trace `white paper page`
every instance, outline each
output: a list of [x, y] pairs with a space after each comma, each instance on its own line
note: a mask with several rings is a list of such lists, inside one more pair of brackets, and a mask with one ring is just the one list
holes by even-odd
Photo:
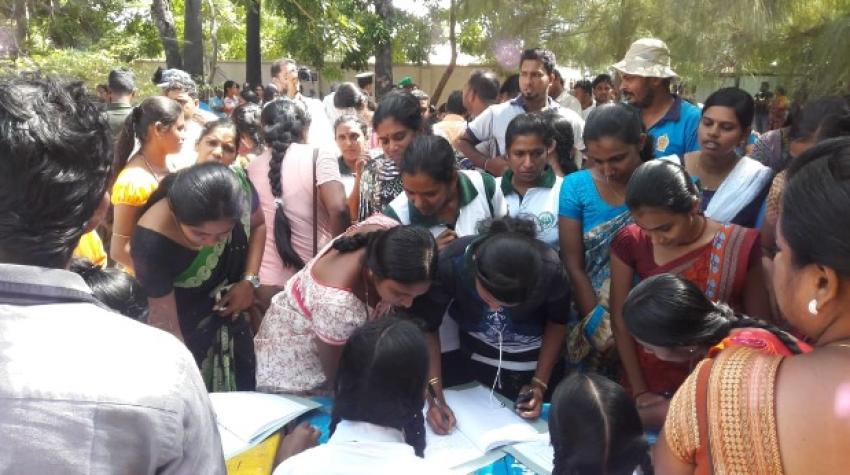
[[550, 475], [553, 469], [553, 461], [554, 451], [547, 433], [546, 437], [535, 441], [520, 443], [505, 448], [505, 452], [509, 453], [522, 463], [539, 475]]
[[479, 385], [470, 388], [454, 390], [450, 389], [444, 391], [446, 402], [453, 411], [457, 420], [457, 427], [484, 452], [511, 443], [534, 440], [540, 436], [535, 429], [512, 411], [512, 407], [503, 407], [495, 396], [491, 401], [490, 390]]
[[426, 448], [424, 454], [424, 458], [435, 465], [445, 469], [449, 469], [466, 463], [482, 457], [486, 452], [480, 449], [460, 431], [456, 427], [449, 435], [439, 435], [433, 432], [429, 424], [425, 422], [426, 434]]
[[209, 397], [216, 415], [218, 424], [228, 430], [232, 435], [249, 443], [254, 442], [256, 438], [281, 427], [285, 424], [318, 405], [304, 404], [310, 402], [279, 395], [251, 392], [227, 392], [225, 393], [211, 393]]

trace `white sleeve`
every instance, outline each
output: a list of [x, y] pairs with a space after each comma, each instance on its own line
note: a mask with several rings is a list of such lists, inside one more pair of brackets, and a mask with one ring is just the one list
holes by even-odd
[[477, 117], [473, 121], [468, 123], [467, 128], [467, 132], [475, 138], [479, 142], [488, 142], [493, 136], [494, 106], [491, 106], [486, 109]]
[[507, 204], [501, 188], [501, 182], [497, 180], [496, 185], [495, 192], [492, 199], [493, 211], [493, 217], [500, 218], [508, 214]]

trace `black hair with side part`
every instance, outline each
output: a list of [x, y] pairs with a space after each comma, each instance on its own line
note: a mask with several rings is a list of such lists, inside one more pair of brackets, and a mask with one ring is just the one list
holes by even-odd
[[639, 166], [633, 173], [627, 184], [625, 202], [628, 208], [632, 211], [645, 207], [662, 209], [677, 214], [688, 214], [693, 210], [694, 204], [699, 201], [700, 195], [696, 185], [683, 167], [675, 163], [665, 160], [651, 160]]
[[260, 105], [261, 99], [257, 94], [253, 88], [247, 88], [240, 91], [240, 97], [247, 103], [255, 104], [256, 105]]
[[227, 90], [235, 86], [239, 87], [239, 85], [236, 81], [230, 80], [228, 80], [224, 82], [223, 87], [223, 93], [227, 94]]
[[638, 109], [628, 104], [616, 103], [609, 103], [597, 107], [589, 113], [583, 132], [583, 142], [595, 141], [607, 137], [613, 137], [628, 145], [640, 146], [641, 136], [646, 137], [643, 147], [640, 151], [640, 159], [645, 162], [652, 159], [654, 146], [651, 138], [647, 135]]
[[392, 119], [409, 129], [416, 132], [423, 131], [424, 126], [419, 101], [411, 93], [399, 90], [395, 90], [385, 95], [380, 102], [373, 116], [373, 128], [377, 129], [382, 122], [388, 119]]
[[695, 284], [676, 275], [666, 273], [649, 277], [641, 282], [631, 290], [624, 304], [623, 313], [626, 324], [631, 334], [639, 340], [651, 345], [668, 348], [692, 346], [711, 347], [721, 342], [734, 328], [759, 328], [769, 331], [782, 341], [793, 353], [798, 354], [802, 352], [797, 342], [791, 335], [775, 326], [762, 321], [738, 314], [725, 304], [711, 302]]
[[226, 220], [239, 221], [248, 205], [246, 192], [235, 173], [226, 166], [214, 161], [208, 161], [183, 169], [165, 177], [142, 209], [142, 214], [163, 198], [167, 198], [175, 218], [182, 224], [194, 226], [213, 221]]
[[334, 400], [330, 430], [332, 435], [341, 420], [366, 422], [380, 426], [394, 428], [402, 431], [406, 442], [413, 447], [416, 455], [423, 458], [426, 443], [423, 412], [425, 386], [428, 373], [429, 361], [427, 346], [421, 330], [409, 321], [391, 317], [386, 317], [367, 323], [353, 332], [343, 348], [335, 383]]
[[536, 245], [536, 224], [530, 219], [507, 217], [485, 220], [479, 223], [478, 230], [481, 237], [474, 250], [472, 272], [484, 288], [500, 301], [506, 304], [521, 304], [530, 297], [540, 278], [543, 265], [543, 259], [540, 251]]
[[811, 264], [830, 268], [843, 277], [850, 278], [850, 179], [850, 137], [841, 137], [823, 141], [808, 150], [792, 161], [788, 169], [788, 181], [782, 196], [780, 219], [781, 231], [791, 251], [793, 264], [798, 268]]
[[553, 138], [555, 141], [555, 152], [557, 156], [558, 163], [565, 176], [578, 170], [573, 156], [574, 142], [574, 136], [572, 124], [566, 117], [555, 110], [549, 110], [543, 111], [542, 116], [552, 130]]
[[263, 147], [263, 142], [261, 136], [261, 118], [262, 109], [259, 105], [250, 102], [236, 107], [231, 116], [236, 128], [239, 143], [241, 144], [242, 136], [246, 136], [250, 138], [255, 147]]
[[471, 74], [467, 84], [468, 88], [475, 93], [476, 96], [482, 99], [485, 103], [493, 104], [497, 102], [500, 89], [500, 83], [496, 75], [492, 71], [486, 70], [476, 70]]
[[578, 89], [584, 90], [583, 91], [588, 94], [592, 94], [593, 86], [589, 80], [583, 79], [584, 80], [579, 80], [574, 83], [573, 88]]
[[459, 90], [454, 90], [449, 96], [446, 103], [444, 104], [445, 108], [445, 112], [458, 115], [465, 116], [467, 113], [467, 111], [463, 104], [463, 93]]
[[509, 151], [514, 141], [519, 136], [534, 135], [540, 138], [547, 150], [553, 143], [554, 137], [554, 132], [547, 122], [545, 117], [539, 113], [525, 113], [518, 115], [511, 120], [506, 130], [505, 136], [506, 147]]
[[148, 134], [150, 126], [159, 123], [166, 127], [174, 125], [183, 115], [183, 110], [180, 104], [175, 101], [164, 96], [151, 96], [142, 101], [139, 105], [134, 107], [126, 119], [123, 126], [115, 140], [113, 169], [115, 177], [122, 171], [130, 157], [138, 139], [139, 144], [143, 147], [149, 138]]
[[541, 62], [546, 73], [549, 74], [553, 74], [556, 68], [556, 59], [554, 53], [549, 50], [540, 48], [530, 48], [523, 51], [520, 57], [520, 66], [524, 61], [531, 60], [535, 60]]
[[92, 295], [101, 303], [120, 314], [143, 323], [147, 323], [149, 308], [147, 297], [141, 284], [131, 275], [116, 268], [101, 268], [85, 258], [73, 258], [70, 265], [69, 270], [81, 276], [92, 291]]
[[612, 78], [609, 74], [603, 73], [598, 75], [594, 78], [594, 79], [591, 84], [593, 88], [597, 87], [600, 83], [607, 82], [608, 84], [613, 86], [613, 82]]
[[403, 284], [410, 284], [434, 280], [437, 266], [437, 249], [435, 239], [427, 229], [406, 224], [385, 230], [339, 236], [333, 243], [332, 247], [341, 253], [352, 252], [366, 247], [366, 266], [378, 280], [390, 279]]
[[350, 123], [355, 124], [362, 132], [365, 138], [368, 133], [368, 124], [360, 116], [351, 114], [344, 114], [337, 118], [333, 125], [334, 135], [336, 135], [336, 131], [339, 126], [343, 124]]
[[734, 87], [722, 88], [712, 93], [706, 100], [702, 109], [702, 115], [710, 108], [715, 106], [733, 108], [740, 127], [742, 131], [748, 130], [751, 126], [753, 120], [755, 107], [753, 97], [748, 93], [742, 89]]
[[454, 150], [445, 138], [433, 135], [419, 135], [413, 139], [404, 152], [400, 169], [401, 175], [413, 175], [424, 173], [437, 182], [445, 184], [451, 183], [456, 177], [457, 173]]
[[649, 458], [649, 445], [643, 434], [643, 428], [635, 403], [623, 388], [606, 377], [593, 373], [574, 372], [557, 386], [553, 393], [549, 424], [550, 437], [554, 452], [553, 475], [631, 475], [639, 465], [644, 475], [651, 475], [653, 471]]
[[110, 72], [108, 78], [108, 88], [110, 92], [121, 94], [131, 94], [136, 90], [133, 73], [129, 70], [123, 69], [116, 69], [111, 71]]
[[508, 96], [510, 98], [514, 98], [520, 94], [519, 79], [519, 74], [512, 74], [506, 78], [501, 87], [499, 91], [500, 94]]
[[64, 268], [106, 192], [110, 176], [112, 159], [110, 130], [106, 119], [88, 97], [82, 82], [30, 75], [0, 77], [0, 262], [54, 268]]
[[200, 134], [198, 137], [197, 142], [198, 143], [205, 137], [220, 128], [227, 128], [232, 129], [235, 135], [237, 149], [239, 139], [235, 123], [230, 118], [221, 118], [207, 122], [202, 126]]
[[359, 109], [365, 106], [368, 98], [362, 92], [354, 83], [347, 82], [339, 85], [336, 91], [335, 91], [333, 99], [334, 107], [338, 109], [349, 108]]
[[284, 264], [295, 269], [301, 269], [305, 264], [301, 257], [295, 252], [291, 242], [291, 224], [286, 216], [282, 199], [281, 169], [282, 163], [287, 151], [291, 145], [304, 139], [310, 126], [310, 118], [308, 113], [296, 103], [287, 99], [279, 99], [268, 104], [262, 109], [261, 120], [264, 140], [267, 147], [271, 148], [271, 156], [268, 177], [272, 193], [275, 200], [275, 210], [274, 237], [277, 250]]

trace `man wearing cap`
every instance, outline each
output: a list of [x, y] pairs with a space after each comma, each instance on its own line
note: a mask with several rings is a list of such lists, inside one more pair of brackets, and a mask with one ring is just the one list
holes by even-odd
[[[562, 107], [548, 95], [548, 90], [554, 81], [555, 57], [551, 51], [538, 48], [530, 48], [523, 52], [520, 59], [520, 94], [515, 99], [489, 107], [468, 125], [466, 132], [457, 142], [457, 149], [476, 166], [498, 177], [507, 170], [505, 135], [508, 125], [517, 115], [551, 109], [555, 109], [571, 123], [575, 140], [575, 148], [581, 151], [584, 147], [581, 139], [585, 122], [577, 113], [570, 109]], [[476, 146], [489, 141], [489, 154], [482, 153]]]
[[620, 91], [628, 102], [640, 109], [643, 123], [653, 140], [655, 157], [677, 155], [681, 158], [684, 154], [698, 149], [697, 130], [700, 119], [700, 110], [677, 95], [670, 92], [671, 81], [679, 76], [670, 68], [670, 54], [666, 45], [661, 39], [645, 38], [636, 41], [631, 45], [624, 59], [611, 67], [620, 74]]
[[374, 72], [364, 72], [358, 74], [355, 76], [358, 87], [371, 99], [374, 97]]
[[412, 92], [416, 87], [411, 76], [408, 75], [403, 77], [399, 83], [398, 87], [406, 92]]
[[307, 143], [316, 146], [330, 146], [335, 147], [333, 132], [323, 104], [319, 99], [302, 96], [297, 64], [291, 59], [281, 59], [272, 63], [270, 71], [272, 76], [271, 85], [279, 92], [281, 97], [285, 96], [301, 105], [309, 115], [311, 122], [308, 130]]
[[123, 69], [117, 69], [110, 71], [108, 78], [108, 89], [111, 99], [106, 109], [107, 119], [113, 135], [113, 139], [117, 136], [120, 130], [124, 125], [126, 118], [132, 111], [133, 107], [132, 103], [136, 90], [133, 73], [131, 71]]

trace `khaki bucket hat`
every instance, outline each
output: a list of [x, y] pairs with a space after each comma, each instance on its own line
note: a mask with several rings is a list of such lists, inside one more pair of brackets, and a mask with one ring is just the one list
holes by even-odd
[[675, 78], [679, 76], [670, 68], [670, 54], [667, 46], [662, 40], [651, 38], [644, 38], [633, 42], [623, 60], [611, 66], [611, 68], [621, 73], [645, 77], [668, 78]]

